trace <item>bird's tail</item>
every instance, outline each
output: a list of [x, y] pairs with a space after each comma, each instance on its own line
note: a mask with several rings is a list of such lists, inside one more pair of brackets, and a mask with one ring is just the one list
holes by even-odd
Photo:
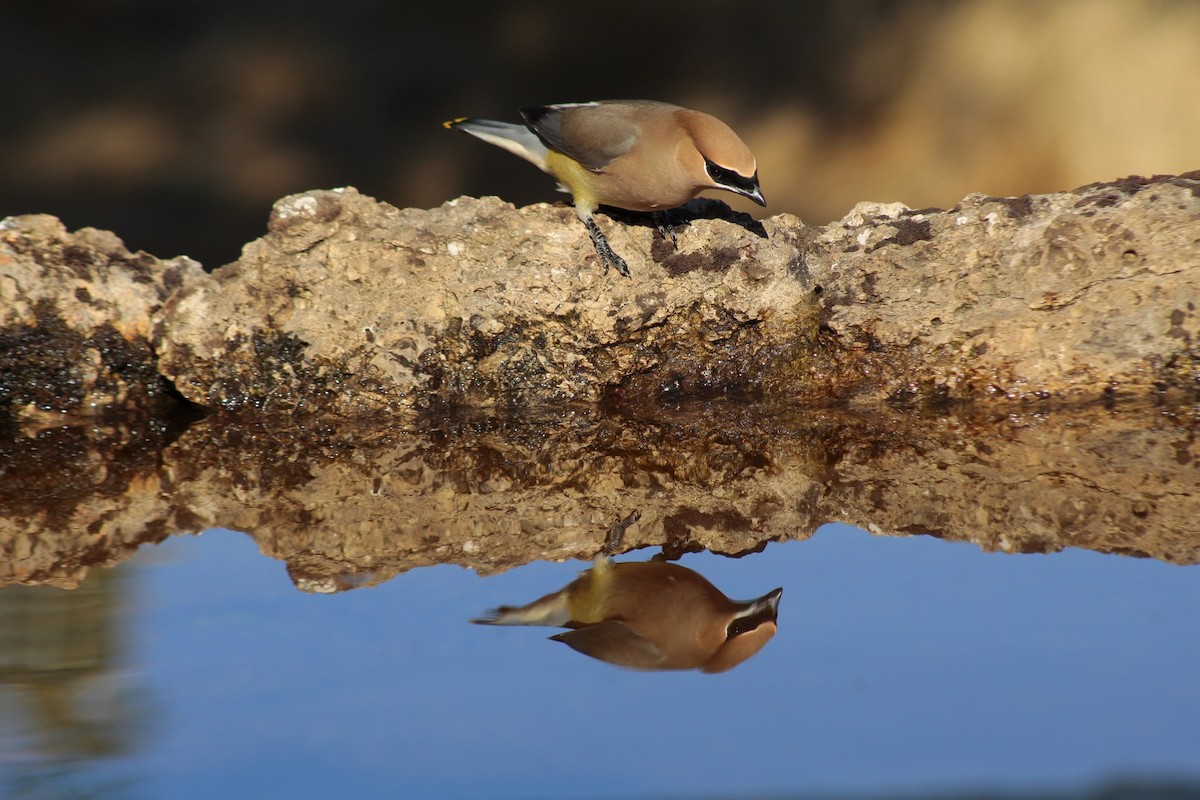
[[564, 627], [571, 619], [567, 593], [560, 591], [543, 597], [525, 606], [503, 606], [490, 610], [480, 617], [469, 621], [476, 624], [547, 626]]
[[502, 148], [532, 163], [540, 169], [546, 171], [546, 162], [547, 148], [529, 128], [524, 125], [482, 119], [461, 118], [444, 122], [443, 126], [448, 129], [461, 130], [489, 143]]

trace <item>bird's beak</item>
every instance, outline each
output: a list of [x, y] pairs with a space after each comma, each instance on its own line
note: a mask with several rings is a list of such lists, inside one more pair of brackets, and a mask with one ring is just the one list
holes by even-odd
[[762, 207], [766, 207], [766, 202], [760, 189], [757, 186], [753, 192], [746, 196]]
[[774, 590], [756, 601], [754, 605], [756, 611], [769, 611], [772, 615], [777, 614], [779, 602], [782, 594], [782, 587]]
[[757, 204], [764, 207], [766, 206], [766, 202], [764, 198], [756, 176], [753, 185], [749, 190], [740, 189], [736, 192], [748, 198]]

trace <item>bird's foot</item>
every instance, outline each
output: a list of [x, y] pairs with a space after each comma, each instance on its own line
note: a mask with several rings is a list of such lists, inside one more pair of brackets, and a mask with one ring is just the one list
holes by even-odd
[[589, 217], [583, 220], [587, 228], [596, 250], [604, 266], [604, 271], [606, 275], [610, 267], [614, 267], [623, 277], [630, 277], [631, 273], [625, 260], [615, 253], [602, 232], [594, 220]]
[[675, 223], [670, 211], [659, 211], [654, 213], [653, 217], [657, 230], [661, 237], [665, 240], [669, 238], [673, 247], [678, 247], [675, 229]]
[[627, 529], [640, 520], [641, 512], [636, 510], [623, 519], [618, 518], [611, 527], [606, 538], [602, 551], [603, 555], [614, 555], [620, 547], [625, 533]]

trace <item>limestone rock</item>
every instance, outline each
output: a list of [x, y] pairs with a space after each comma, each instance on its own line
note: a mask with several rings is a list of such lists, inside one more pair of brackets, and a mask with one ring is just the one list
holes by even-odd
[[680, 234], [680, 252], [663, 253], [651, 243], [651, 228], [612, 225], [609, 239], [635, 270], [632, 281], [601, 272], [585, 232], [569, 209], [542, 205], [519, 209], [493, 198], [460, 198], [434, 210], [398, 210], [347, 189], [303, 194], [278, 202], [267, 236], [247, 246], [240, 260], [177, 294], [163, 311], [159, 343], [164, 371], [188, 399], [208, 407], [353, 415], [450, 405], [484, 406], [598, 400], [638, 374], [654, 372], [663, 384], [717, 390], [761, 372], [811, 311], [804, 286], [793, 278], [795, 251], [729, 220], [699, 220]]
[[541, 205], [517, 209], [494, 198], [460, 199], [433, 210], [396, 210], [349, 189], [306, 193], [279, 201], [266, 236], [248, 245], [240, 261], [182, 289], [163, 309], [158, 341], [164, 371], [188, 399], [208, 407], [349, 415], [451, 406], [511, 407], [611, 399], [632, 403], [734, 392], [805, 400], [872, 399], [1088, 398], [1119, 392], [1194, 391], [1200, 378], [1200, 315], [1200, 174], [1083, 187], [1073, 192], [1024, 198], [969, 197], [949, 212], [862, 204], [840, 223], [816, 230], [785, 214], [756, 224], [728, 213], [691, 220], [676, 252], [645, 225], [609, 224], [610, 240], [632, 265], [632, 280], [601, 272], [585, 232], [566, 208]]
[[144, 409], [162, 399], [170, 387], [157, 370], [157, 357], [150, 344], [152, 316], [172, 292], [201, 275], [200, 266], [184, 257], [163, 261], [144, 253], [130, 253], [113, 233], [86, 228], [70, 234], [57, 219], [42, 214], [0, 220], [0, 406], [31, 414], [71, 412], [87, 413], [115, 407], [130, 410]]
[[643, 222], [602, 220], [613, 246], [631, 263], [633, 279], [603, 274], [584, 230], [568, 208], [543, 205], [517, 209], [494, 198], [461, 198], [432, 210], [396, 209], [348, 189], [307, 192], [277, 202], [266, 236], [246, 246], [241, 259], [208, 275], [187, 259], [165, 261], [127, 252], [113, 235], [87, 229], [70, 235], [51, 217], [14, 218], [4, 223], [0, 268], [0, 406], [62, 410], [139, 407], [172, 387], [200, 406], [230, 411], [350, 417], [461, 406], [511, 408], [611, 400], [632, 404], [729, 393], [803, 401], [1025, 398], [1076, 399], [1180, 390], [1192, 397], [1200, 384], [1200, 173], [1093, 185], [1058, 194], [1017, 198], [969, 197], [948, 212], [862, 203], [842, 221], [817, 230], [785, 214], [757, 223], [711, 200], [695, 204], [675, 250]]
[[868, 209], [850, 215], [841, 227], [830, 226], [805, 256], [811, 278], [824, 286], [825, 323], [836, 333], [841, 348], [857, 353], [881, 375], [868, 394], [878, 397], [1053, 397], [1063, 399], [1180, 388], [1194, 394], [1200, 384], [1200, 173], [1088, 185], [1072, 192], [1016, 198], [969, 197], [947, 212]]
[[[948, 212], [863, 203], [839, 223], [818, 230], [784, 215], [760, 223], [702, 204], [674, 250], [647, 226], [600, 220], [634, 276], [603, 275], [586, 234], [569, 209], [463, 198], [433, 210], [398, 210], [347, 189], [301, 194], [277, 203], [266, 237], [247, 245], [242, 258], [208, 276], [193, 263], [128, 253], [114, 235], [86, 229], [71, 234], [51, 217], [12, 218], [0, 225], [0, 403], [23, 413], [0, 420], [0, 582], [76, 584], [89, 565], [109, 563], [173, 532], [223, 526], [246, 531], [306, 589], [326, 591], [364, 584], [428, 563], [457, 563], [487, 572], [536, 559], [590, 558], [613, 520], [640, 511], [624, 545], [741, 553], [780, 539], [804, 538], [825, 521], [844, 520], [881, 534], [928, 534], [1004, 551], [1049, 551], [1071, 546], [1198, 564], [1196, 416], [1200, 280], [1200, 173], [1081, 187], [1073, 192], [1022, 198], [970, 197]], [[247, 414], [209, 417], [171, 444], [167, 426], [111, 424], [58, 412], [153, 408], [172, 386], [199, 405]], [[1047, 397], [1096, 403], [886, 403]]]

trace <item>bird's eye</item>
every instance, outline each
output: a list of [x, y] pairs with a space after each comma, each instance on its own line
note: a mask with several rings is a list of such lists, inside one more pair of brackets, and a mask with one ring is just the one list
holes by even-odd
[[728, 625], [726, 630], [727, 638], [732, 638], [747, 633], [756, 629], [766, 622], [775, 622], [777, 615], [776, 609], [772, 606], [766, 606], [755, 613], [745, 617], [736, 618]]
[[737, 192], [746, 193], [754, 191], [757, 185], [755, 177], [747, 178], [730, 169], [722, 167], [706, 158], [705, 163], [706, 172], [715, 184], [729, 188]]
[[722, 167], [709, 160], [706, 159], [705, 163], [707, 175], [717, 184], [726, 185], [730, 183], [730, 179], [736, 176], [732, 171]]

